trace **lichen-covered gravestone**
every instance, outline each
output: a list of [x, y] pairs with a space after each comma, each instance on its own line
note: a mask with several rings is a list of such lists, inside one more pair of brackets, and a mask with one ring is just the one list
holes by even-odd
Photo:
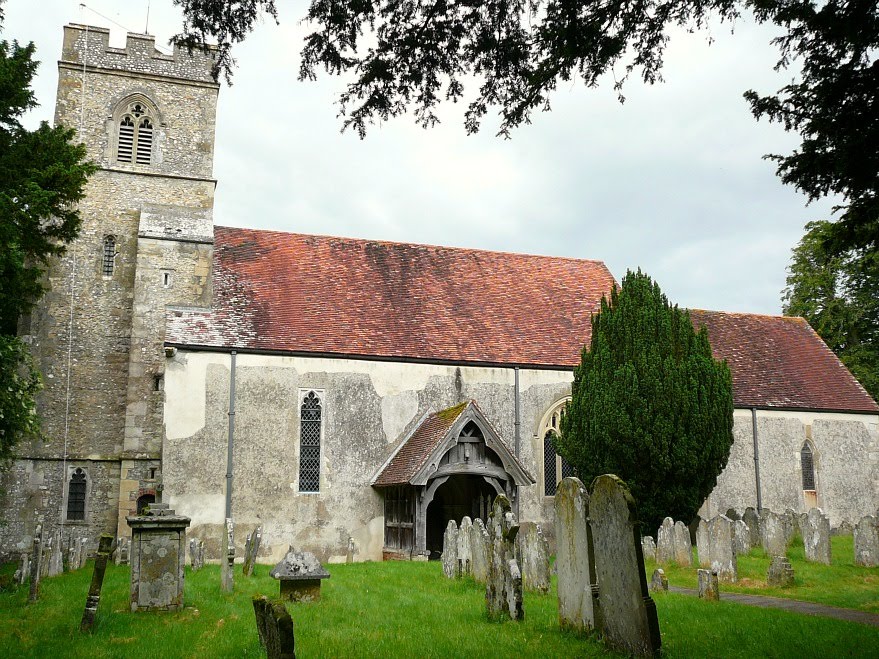
[[653, 573], [650, 584], [650, 588], [651, 592], [668, 591], [669, 585], [667, 576], [662, 568], [656, 568]]
[[744, 555], [748, 554], [751, 548], [750, 542], [751, 536], [750, 531], [746, 523], [740, 519], [733, 521], [732, 525], [733, 537], [733, 542], [736, 555]]
[[14, 580], [17, 585], [23, 585], [27, 580], [29, 576], [30, 564], [30, 556], [26, 553], [20, 553], [19, 568], [15, 571]]
[[488, 579], [490, 558], [489, 548], [490, 544], [488, 533], [482, 520], [478, 518], [476, 518], [469, 530], [470, 538], [471, 562], [471, 568], [473, 579], [480, 583], [486, 583]]
[[128, 538], [120, 535], [117, 539], [117, 544], [115, 558], [115, 565], [128, 565], [130, 561], [130, 543]]
[[48, 576], [53, 577], [63, 573], [63, 564], [62, 535], [60, 530], [58, 530], [52, 540], [52, 549], [48, 565]]
[[441, 559], [444, 574], [447, 578], [454, 579], [458, 574], [458, 559], [457, 555], [458, 535], [457, 523], [453, 520], [449, 520], [444, 534], [443, 543], [443, 549]]
[[92, 576], [80, 627], [81, 632], [90, 631], [94, 624], [99, 603], [104, 576], [114, 540], [110, 534], [101, 534]]
[[718, 515], [708, 522], [709, 534], [709, 553], [711, 561], [711, 571], [716, 573], [720, 580], [733, 583], [737, 581], [737, 559], [734, 547], [732, 523], [725, 515]]
[[470, 531], [472, 524], [470, 517], [466, 516], [462, 518], [457, 538], [457, 576], [469, 576], [472, 571], [472, 555], [470, 541]]
[[774, 556], [767, 571], [767, 582], [768, 586], [787, 587], [794, 585], [794, 572], [788, 558], [783, 556]]
[[760, 517], [756, 510], [752, 507], [747, 507], [744, 512], [742, 519], [747, 524], [750, 534], [750, 547], [756, 547], [761, 544]]
[[204, 561], [204, 542], [196, 538], [192, 538], [189, 543], [189, 547], [191, 568], [193, 572], [197, 572], [203, 567]]
[[645, 560], [656, 560], [656, 545], [652, 536], [644, 536], [642, 539], [642, 552]]
[[230, 518], [225, 518], [223, 542], [221, 545], [221, 550], [223, 554], [221, 558], [221, 589], [225, 592], [233, 592], [234, 588], [234, 560], [235, 556], [234, 533], [234, 521]]
[[868, 515], [861, 518], [854, 528], [853, 532], [854, 552], [854, 563], [861, 566], [870, 567], [879, 566], [879, 527], [877, 527], [877, 518], [871, 515]]
[[151, 505], [147, 514], [125, 517], [133, 533], [131, 563], [130, 602], [132, 611], [151, 610], [178, 610], [183, 607], [184, 593], [184, 575], [186, 540], [186, 531], [191, 518], [176, 515], [166, 504], [156, 503]]
[[661, 565], [666, 565], [672, 562], [675, 556], [675, 539], [674, 520], [670, 517], [665, 517], [657, 532], [657, 537], [656, 562]]
[[[711, 600], [719, 600], [719, 576], [714, 570], [700, 569], [697, 571], [698, 581], [698, 594], [700, 598]], [[725, 516], [721, 516], [727, 519]]]
[[768, 510], [764, 510], [760, 520], [761, 542], [764, 549], [770, 556], [782, 556], [786, 555], [787, 549], [787, 535], [782, 517]]
[[252, 576], [261, 542], [262, 534], [262, 528], [258, 525], [246, 539], [245, 550], [245, 555], [242, 570], [244, 576]]
[[655, 605], [649, 596], [643, 562], [635, 502], [625, 483], [615, 475], [601, 475], [593, 481], [589, 504], [589, 516], [593, 541], [596, 575], [599, 586], [601, 607], [601, 633], [608, 644], [622, 651], [641, 656], [658, 654], [661, 644], [659, 625]]
[[295, 659], [295, 646], [294, 625], [292, 619], [282, 601], [273, 601], [264, 596], [254, 596], [252, 600], [255, 614], [259, 639], [266, 652], [267, 659]]
[[706, 520], [700, 518], [696, 533], [696, 538], [698, 562], [701, 567], [706, 567], [710, 568], [711, 564], [710, 551], [710, 539], [709, 535], [708, 524]]
[[313, 554], [306, 551], [295, 551], [291, 545], [286, 555], [270, 572], [270, 576], [280, 581], [280, 595], [282, 599], [299, 602], [312, 602], [319, 601], [321, 596], [320, 589], [322, 579], [331, 577]]
[[549, 591], [550, 583], [549, 545], [543, 534], [540, 526], [532, 522], [521, 523], [518, 536], [523, 582], [523, 587], [529, 591], [545, 593]]
[[675, 561], [679, 566], [686, 567], [692, 566], [692, 546], [690, 536], [689, 529], [681, 520], [674, 523], [674, 557]]
[[591, 631], [597, 627], [596, 618], [600, 618], [600, 612], [591, 533], [587, 520], [589, 513], [589, 495], [579, 478], [568, 477], [563, 479], [557, 488], [554, 503], [554, 525], [556, 537], [556, 551], [557, 591], [559, 606], [559, 622], [561, 627], [583, 632]]
[[34, 534], [32, 542], [32, 555], [30, 563], [30, 584], [28, 601], [33, 602], [37, 601], [39, 594], [39, 589], [42, 570], [41, 562], [43, 555], [43, 548], [42, 525], [37, 525]]
[[830, 524], [828, 517], [824, 515], [820, 509], [812, 507], [807, 514], [801, 528], [805, 552], [806, 561], [823, 563], [827, 565], [831, 564]]
[[519, 529], [509, 501], [505, 495], [498, 495], [493, 504], [488, 526], [488, 532], [490, 540], [490, 551], [489, 574], [486, 589], [486, 598], [488, 617], [494, 619], [509, 617], [514, 620], [524, 620], [524, 611], [522, 601], [522, 578], [517, 555], [517, 544], [516, 539]]

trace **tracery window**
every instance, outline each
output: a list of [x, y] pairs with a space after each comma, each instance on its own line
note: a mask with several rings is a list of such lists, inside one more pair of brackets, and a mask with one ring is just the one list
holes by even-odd
[[813, 491], [816, 489], [815, 484], [815, 475], [813, 455], [812, 449], [809, 443], [805, 442], [802, 447], [800, 455], [801, 459], [802, 481], [802, 486], [804, 491]]
[[555, 450], [555, 440], [559, 436], [561, 421], [568, 398], [554, 405], [556, 406], [547, 414], [542, 425], [544, 480], [544, 496], [555, 496], [558, 484], [562, 479], [575, 475], [573, 467], [561, 456]]
[[76, 468], [71, 475], [68, 485], [67, 514], [66, 517], [68, 521], [81, 521], [85, 519], [85, 506], [87, 483], [87, 479], [84, 470], [80, 468]]
[[155, 121], [154, 112], [145, 102], [139, 100], [129, 101], [125, 110], [118, 118], [118, 127], [116, 157], [117, 162], [145, 165], [151, 164]]
[[104, 238], [102, 262], [102, 274], [107, 277], [112, 277], [114, 272], [116, 251], [116, 241], [114, 235], [109, 235]]
[[300, 408], [300, 445], [299, 468], [299, 492], [320, 492], [320, 460], [322, 425], [322, 410], [321, 401], [316, 391], [309, 391], [303, 398]]

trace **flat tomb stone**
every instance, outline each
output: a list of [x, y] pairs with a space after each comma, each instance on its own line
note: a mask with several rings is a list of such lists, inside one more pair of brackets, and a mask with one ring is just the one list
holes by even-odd
[[305, 551], [297, 551], [290, 547], [286, 555], [270, 572], [270, 576], [280, 581], [280, 595], [282, 599], [298, 602], [314, 602], [320, 600], [320, 592], [321, 580], [331, 576], [313, 554]]

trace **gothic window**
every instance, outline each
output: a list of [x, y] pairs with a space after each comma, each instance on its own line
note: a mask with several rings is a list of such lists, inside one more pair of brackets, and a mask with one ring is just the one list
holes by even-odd
[[321, 446], [322, 412], [321, 400], [315, 391], [309, 391], [303, 398], [300, 408], [300, 452], [299, 475], [299, 492], [320, 492], [320, 456]]
[[809, 443], [805, 442], [801, 450], [802, 488], [806, 491], [813, 491], [816, 489], [815, 484], [815, 476], [813, 454], [812, 449]]
[[129, 100], [123, 107], [117, 119], [118, 126], [116, 156], [116, 161], [122, 163], [133, 163], [141, 165], [148, 165], [152, 163], [152, 158], [154, 136], [155, 112], [144, 100]]
[[67, 521], [81, 521], [85, 519], [85, 506], [87, 481], [85, 472], [80, 467], [73, 471], [68, 484], [67, 517]]
[[565, 399], [555, 404], [547, 414], [541, 426], [543, 445], [544, 496], [555, 496], [558, 484], [563, 478], [575, 476], [573, 467], [555, 451], [555, 441], [560, 432], [561, 419], [566, 405], [569, 399]]
[[116, 245], [115, 236], [109, 235], [104, 238], [102, 264], [102, 274], [107, 277], [112, 277], [114, 272], [116, 251]]

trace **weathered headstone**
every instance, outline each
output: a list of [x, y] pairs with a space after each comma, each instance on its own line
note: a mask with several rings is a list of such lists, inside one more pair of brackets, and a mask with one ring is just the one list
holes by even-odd
[[61, 531], [58, 530], [52, 540], [52, 549], [49, 561], [48, 570], [48, 576], [53, 577], [63, 573], [63, 551], [62, 547], [63, 541]]
[[204, 542], [196, 538], [191, 538], [189, 544], [190, 560], [191, 568], [193, 572], [199, 571], [203, 567], [204, 561]]
[[589, 517], [593, 540], [596, 577], [599, 585], [601, 608], [601, 633], [608, 644], [622, 651], [637, 655], [658, 655], [661, 644], [659, 627], [655, 604], [649, 596], [643, 562], [635, 503], [625, 483], [615, 475], [601, 475], [593, 481], [589, 504]]
[[244, 561], [242, 570], [244, 576], [252, 576], [261, 542], [262, 534], [262, 529], [259, 525], [249, 535], [246, 540]]
[[547, 593], [550, 588], [549, 546], [540, 526], [532, 522], [521, 523], [518, 534], [519, 550], [524, 588], [529, 591]]
[[[697, 573], [698, 577], [698, 594], [700, 598], [711, 600], [719, 600], [719, 575], [713, 570], [699, 569]], [[717, 516], [722, 517], [728, 520], [725, 516]]]
[[115, 561], [116, 565], [128, 565], [130, 562], [130, 541], [128, 537], [120, 536], [117, 540], [116, 556]]
[[734, 522], [734, 521], [741, 520], [742, 516], [737, 512], [735, 508], [729, 508], [725, 514], [727, 518]]
[[40, 574], [43, 579], [49, 576], [49, 571], [53, 550], [52, 546], [53, 542], [53, 538], [51, 536], [44, 539], [42, 543], [42, 555], [40, 563]]
[[675, 541], [674, 520], [670, 517], [665, 517], [657, 532], [656, 551], [656, 562], [661, 565], [667, 565], [675, 558]]
[[692, 546], [690, 538], [689, 528], [681, 521], [677, 521], [674, 525], [674, 557], [675, 561], [679, 566], [686, 567], [691, 567], [693, 562], [692, 555]]
[[524, 611], [522, 601], [522, 579], [517, 555], [517, 544], [516, 539], [519, 529], [509, 501], [505, 495], [498, 495], [495, 499], [489, 519], [488, 530], [490, 541], [490, 550], [489, 573], [486, 589], [486, 600], [489, 619], [508, 617], [514, 620], [524, 620]]
[[444, 575], [448, 578], [452, 579], [456, 577], [458, 573], [458, 560], [457, 556], [458, 534], [457, 523], [453, 520], [449, 520], [443, 538], [443, 549], [441, 559]]
[[750, 547], [756, 547], [761, 545], [760, 517], [757, 511], [752, 507], [747, 507], [744, 512], [742, 519], [748, 526], [750, 533]]
[[20, 555], [19, 566], [15, 573], [15, 584], [22, 585], [28, 580], [30, 572], [30, 556], [26, 553], [21, 553]]
[[472, 523], [470, 517], [466, 516], [462, 518], [457, 538], [457, 572], [458, 576], [470, 576], [472, 571], [472, 556], [470, 540]]
[[88, 547], [88, 542], [87, 538], [80, 538], [79, 542], [80, 548], [78, 555], [79, 561], [78, 568], [83, 568], [86, 564], [88, 556], [87, 545]]
[[838, 536], [848, 535], [849, 536], [853, 535], [853, 527], [847, 519], [842, 521], [839, 525], [831, 530], [831, 535]]
[[101, 593], [104, 576], [114, 540], [111, 534], [101, 534], [92, 577], [80, 626], [80, 632], [90, 631], [94, 624]]
[[747, 555], [751, 548], [750, 542], [751, 537], [750, 531], [747, 525], [743, 520], [739, 519], [734, 521], [732, 526], [733, 534], [733, 542], [736, 555]]
[[280, 581], [280, 595], [282, 599], [299, 602], [315, 602], [320, 600], [321, 580], [331, 577], [330, 575], [313, 554], [306, 551], [296, 551], [291, 545], [286, 555], [270, 572], [270, 576]]
[[854, 528], [853, 532], [854, 554], [854, 564], [869, 567], [879, 566], [879, 527], [877, 527], [877, 518], [871, 515], [868, 515], [861, 518]]
[[43, 556], [43, 549], [42, 526], [38, 524], [35, 530], [32, 542], [32, 555], [30, 563], [30, 579], [29, 602], [35, 602], [39, 596], [39, 590], [42, 568], [41, 563]]
[[488, 579], [490, 557], [489, 548], [490, 542], [488, 534], [483, 521], [477, 517], [470, 528], [471, 568], [473, 577], [477, 582], [486, 583]]
[[668, 591], [668, 579], [663, 569], [661, 568], [656, 568], [653, 573], [650, 584], [650, 590], [653, 592], [664, 591], [662, 592]]
[[556, 550], [557, 592], [559, 604], [559, 622], [561, 627], [583, 632], [591, 631], [597, 627], [596, 620], [600, 615], [591, 532], [587, 520], [589, 512], [589, 495], [581, 481], [573, 477], [566, 477], [557, 487], [554, 503], [554, 525], [556, 540]]
[[78, 553], [80, 549], [80, 544], [72, 535], [68, 538], [67, 557], [67, 571], [73, 571], [79, 568], [79, 560]]
[[708, 522], [701, 518], [696, 533], [697, 554], [700, 567], [710, 568], [711, 564], [710, 551], [710, 542], [708, 526]]
[[799, 514], [789, 508], [781, 514], [785, 535], [785, 540], [788, 547], [790, 546], [794, 539], [800, 535], [799, 528]]
[[346, 563], [350, 564], [354, 562], [354, 558], [356, 551], [356, 546], [353, 537], [349, 537], [346, 555]]
[[652, 536], [644, 536], [642, 539], [642, 552], [645, 560], [656, 560], [656, 545]]
[[823, 514], [819, 508], [811, 508], [807, 514], [802, 526], [802, 534], [806, 561], [817, 562], [830, 565], [831, 561], [830, 527], [829, 518]]
[[787, 538], [784, 523], [782, 517], [768, 510], [764, 510], [760, 520], [761, 538], [762, 546], [769, 556], [782, 556], [786, 555], [787, 549]]
[[784, 587], [788, 587], [794, 585], [794, 572], [788, 558], [783, 556], [774, 556], [768, 569], [767, 576], [767, 584], [771, 586]]
[[234, 521], [230, 518], [225, 518], [223, 542], [221, 544], [221, 550], [223, 554], [221, 558], [221, 589], [225, 592], [233, 592], [234, 588], [234, 560], [235, 556], [234, 533]]
[[150, 506], [147, 514], [125, 517], [133, 533], [131, 563], [130, 590], [130, 605], [132, 611], [149, 610], [178, 610], [183, 607], [184, 593], [184, 576], [186, 541], [186, 531], [191, 518], [176, 515], [165, 503], [155, 503]]
[[283, 602], [270, 600], [265, 596], [254, 596], [252, 600], [256, 619], [257, 630], [261, 645], [265, 648], [267, 659], [295, 659], [295, 648], [294, 625], [292, 619]]
[[711, 561], [711, 570], [720, 580], [735, 583], [737, 579], [737, 560], [733, 542], [732, 522], [724, 515], [718, 515], [708, 522], [709, 537], [709, 553]]

